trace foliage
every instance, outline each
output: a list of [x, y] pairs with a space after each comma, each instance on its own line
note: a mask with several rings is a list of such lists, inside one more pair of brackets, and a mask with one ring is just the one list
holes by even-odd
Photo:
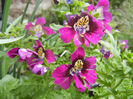
[[[15, 47], [27, 48], [32, 49], [33, 44], [35, 44], [36, 37], [31, 36], [24, 37], [15, 42], [8, 44], [4, 44], [4, 46], [0, 52], [0, 59], [2, 59], [2, 73], [1, 73], [3, 78], [0, 81], [0, 98], [3, 99], [57, 99], [88, 99], [88, 98], [92, 99], [96, 99], [100, 98], [105, 99], [133, 99], [133, 66], [132, 68], [133, 62], [133, 53], [130, 51], [132, 50], [122, 49], [118, 35], [122, 35], [117, 30], [113, 29], [111, 34], [109, 31], [106, 36], [101, 40], [99, 44], [95, 45], [90, 44], [90, 47], [82, 46], [85, 50], [87, 57], [91, 56], [95, 56], [97, 60], [97, 66], [96, 71], [98, 76], [97, 83], [100, 86], [93, 86], [93, 89], [87, 91], [83, 93], [80, 93], [75, 86], [73, 82], [69, 89], [65, 90], [54, 84], [54, 80], [52, 77], [52, 72], [58, 67], [62, 64], [70, 64], [70, 56], [76, 49], [73, 41], [67, 44], [60, 39], [60, 35], [58, 31], [62, 27], [63, 21], [67, 18], [65, 18], [64, 14], [69, 13], [73, 14], [80, 13], [81, 9], [86, 9], [89, 4], [78, 0], [73, 3], [75, 4], [68, 5], [64, 2], [62, 2], [58, 5], [51, 9], [56, 16], [56, 22], [49, 25], [56, 33], [51, 35], [44, 35], [41, 39], [44, 48], [51, 49], [55, 55], [57, 59], [55, 63], [49, 64], [45, 64], [51, 69], [43, 76], [35, 75], [28, 69], [24, 61], [22, 64], [17, 62], [18, 57], [11, 59], [7, 56], [7, 52], [11, 49]], [[0, 38], [8, 39], [12, 37], [12, 36], [16, 38], [14, 40], [23, 35], [25, 35], [24, 28], [27, 21], [23, 21], [23, 23], [19, 25], [20, 21], [17, 21], [16, 24], [11, 25], [9, 32], [5, 33], [6, 34], [1, 33]], [[114, 56], [108, 60], [104, 58], [100, 50], [102, 46], [103, 45], [109, 49]], [[89, 91], [93, 91], [94, 95], [93, 97], [90, 97]], [[110, 26], [114, 27], [117, 25], [113, 21]], [[63, 51], [66, 53], [62, 56]], [[31, 20], [34, 17], [32, 16]]]

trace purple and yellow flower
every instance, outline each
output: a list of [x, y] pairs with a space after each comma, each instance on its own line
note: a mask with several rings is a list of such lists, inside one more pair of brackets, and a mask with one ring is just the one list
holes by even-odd
[[26, 28], [28, 30], [30, 34], [37, 36], [39, 38], [44, 34], [50, 35], [51, 34], [55, 34], [55, 32], [49, 27], [44, 26], [44, 25], [46, 22], [45, 23], [45, 18], [39, 17], [36, 21], [34, 26], [31, 22], [27, 22], [29, 23], [25, 26], [25, 30]]
[[123, 45], [122, 49], [128, 49], [128, 40], [122, 40], [119, 42]]
[[36, 43], [37, 44], [32, 47], [36, 50], [34, 51], [30, 51], [32, 54], [32, 56], [26, 60], [28, 65], [29, 65], [29, 69], [32, 70], [36, 67], [37, 68], [36, 66], [39, 64], [39, 66], [43, 64], [44, 60], [45, 57], [48, 62], [48, 64], [53, 63], [51, 62], [55, 62], [55, 57], [52, 51], [48, 49], [45, 50], [41, 42], [39, 41], [41, 40], [35, 40]]
[[22, 49], [18, 47], [16, 48], [11, 49], [8, 53], [8, 56], [11, 58], [15, 58], [16, 56], [20, 56], [19, 62], [22, 62], [24, 60], [29, 59], [27, 58], [31, 57], [32, 53], [28, 51], [30, 50], [28, 49]]
[[112, 14], [108, 11], [109, 9], [109, 0], [99, 0], [99, 1], [96, 6], [96, 7], [95, 9], [94, 5], [90, 4], [90, 6], [88, 7], [88, 11], [89, 13], [91, 10], [92, 15], [95, 15], [97, 12], [99, 15], [98, 19], [102, 21], [104, 25], [105, 30], [111, 31], [113, 29], [107, 24], [110, 23], [112, 20]]
[[106, 60], [107, 59], [110, 57], [111, 59], [113, 57], [113, 53], [112, 55], [111, 53], [106, 47], [102, 46], [102, 47], [100, 51], [104, 56]]
[[44, 58], [44, 56], [47, 60], [49, 64], [53, 62], [55, 62], [55, 57], [52, 51], [48, 49], [44, 49], [44, 48], [41, 42], [39, 41], [41, 40], [35, 40], [36, 44], [36, 46], [34, 45], [33, 47], [38, 54], [38, 55], [40, 58]]
[[90, 44], [90, 42], [94, 44], [96, 44], [100, 41], [102, 36], [103, 36], [104, 32], [103, 34], [103, 28], [102, 23], [98, 20], [97, 20], [92, 16], [85, 12], [82, 12], [79, 17], [79, 15], [71, 15], [67, 16], [68, 18], [68, 19], [66, 27], [61, 28], [59, 31], [61, 35], [61, 39], [66, 43], [68, 43], [73, 39], [76, 46], [82, 46], [80, 45], [85, 44], [88, 48]]
[[83, 48], [81, 47], [79, 47], [71, 56], [71, 63], [73, 64], [65, 65], [60, 65], [60, 67], [57, 67], [56, 70], [54, 70], [52, 75], [55, 80], [55, 84], [60, 85], [60, 87], [63, 87], [64, 89], [68, 89], [70, 86], [73, 80], [75, 81], [76, 86], [80, 92], [84, 92], [86, 90], [86, 86], [89, 89], [91, 89], [92, 83], [93, 85], [96, 81], [97, 77], [96, 70], [94, 70], [96, 67], [95, 62], [96, 64], [96, 60], [95, 57], [89, 57], [85, 58], [85, 53]]

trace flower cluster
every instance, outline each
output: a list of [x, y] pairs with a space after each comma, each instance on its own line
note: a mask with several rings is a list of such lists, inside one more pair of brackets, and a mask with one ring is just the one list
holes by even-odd
[[[65, 65], [66, 64], [61, 65], [54, 70], [51, 77], [55, 78], [55, 84], [59, 85], [65, 89], [68, 89], [74, 79], [76, 86], [80, 92], [84, 92], [86, 89], [86, 87], [91, 90], [92, 86], [92, 85], [96, 83], [97, 75], [95, 68], [96, 68], [96, 60], [94, 56], [89, 57], [85, 58], [85, 52], [82, 46], [84, 43], [88, 48], [90, 45], [90, 43], [94, 44], [98, 44], [105, 32], [105, 30], [107, 30], [111, 31], [111, 27], [107, 24], [112, 21], [112, 14], [108, 11], [109, 7], [109, 1], [107, 0], [99, 0], [99, 1], [95, 8], [93, 4], [88, 7], [88, 12], [82, 11], [79, 16], [78, 14], [72, 15], [66, 15], [67, 19], [68, 19], [64, 27], [59, 29], [59, 33], [61, 34], [61, 39], [62, 39], [64, 43], [68, 43], [73, 39], [74, 43], [77, 47], [76, 51], [71, 55], [71, 64]], [[8, 54], [9, 57], [12, 58], [19, 56], [19, 62], [26, 61], [27, 65], [28, 64], [29, 68], [33, 73], [41, 75], [48, 71], [49, 67], [47, 67], [43, 66], [44, 59], [45, 57], [49, 64], [55, 61], [55, 57], [52, 51], [48, 49], [44, 49], [44, 48], [40, 40], [36, 40], [35, 39], [36, 45], [33, 46], [33, 47], [35, 51], [29, 50], [31, 49], [14, 48], [9, 51]], [[30, 22], [26, 25], [25, 29], [27, 29], [31, 35], [37, 36], [39, 38], [37, 39], [41, 38], [41, 36], [45, 34], [49, 35], [51, 34], [55, 34], [55, 32], [49, 27], [44, 26], [45, 22], [45, 19], [40, 17], [41, 18], [38, 18], [34, 25]], [[101, 50], [101, 51], [107, 60], [110, 55], [110, 51], [105, 50], [104, 46]], [[73, 4], [73, 0], [67, 0], [68, 5], [69, 4]], [[56, 0], [53, 1], [57, 4], [59, 2]], [[127, 49], [127, 46], [123, 47]], [[99, 15], [96, 17], [97, 13]]]
[[11, 49], [8, 53], [8, 56], [11, 58], [15, 58], [17, 56], [21, 57], [19, 58], [19, 62], [26, 61], [26, 62], [28, 65], [30, 70], [32, 70], [32, 72], [36, 74], [42, 75], [50, 68], [46, 67], [45, 67], [42, 65], [44, 61], [43, 57], [44, 58], [46, 58], [49, 64], [50, 64], [50, 63], [55, 61], [55, 57], [52, 51], [48, 49], [45, 50], [43, 47], [43, 46], [40, 41], [41, 40], [37, 40], [35, 41], [37, 45], [36, 47], [34, 44], [33, 49], [34, 47], [35, 51], [29, 50], [31, 49], [27, 49], [17, 48], [19, 47]]

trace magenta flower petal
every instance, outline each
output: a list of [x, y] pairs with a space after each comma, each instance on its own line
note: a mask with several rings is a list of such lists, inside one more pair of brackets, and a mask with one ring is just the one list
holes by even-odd
[[88, 12], [93, 11], [95, 9], [94, 5], [90, 4], [88, 7]]
[[98, 8], [99, 7], [103, 7], [104, 10], [108, 10], [109, 8], [109, 0], [99, 0], [99, 2], [98, 2], [96, 7]]
[[27, 51], [26, 49], [19, 49], [18, 51], [19, 55], [21, 58], [21, 59], [25, 60], [27, 58], [31, 57], [32, 53]]
[[14, 48], [9, 51], [8, 54], [9, 57], [12, 58], [16, 57], [18, 54], [18, 50], [21, 48], [16, 47], [18, 48]]
[[91, 43], [96, 44], [102, 39], [97, 35], [95, 34], [88, 35], [90, 34], [85, 34], [86, 39], [90, 41]]
[[93, 57], [87, 57], [85, 60], [89, 62], [89, 65], [92, 65], [96, 63], [96, 59], [93, 55]]
[[67, 77], [60, 77], [55, 79], [55, 84], [59, 84], [58, 85], [63, 83]]
[[112, 21], [112, 15], [109, 11], [105, 11], [103, 12], [104, 16], [104, 22], [108, 23]]
[[85, 53], [83, 48], [82, 47], [78, 47], [80, 48], [77, 48], [75, 52], [71, 55], [71, 62], [74, 63], [75, 61], [75, 60], [79, 59], [83, 59], [85, 57]]
[[111, 26], [110, 26], [106, 23], [104, 23], [105, 27], [105, 29], [111, 32], [112, 30]]
[[30, 30], [32, 30], [30, 29], [34, 26], [33, 25], [31, 22], [28, 22], [28, 23], [25, 27], [25, 29]]
[[83, 86], [82, 80], [81, 82], [80, 80], [77, 76], [73, 76], [76, 86], [80, 92], [83, 92], [87, 89]]
[[85, 44], [88, 48], [90, 46], [90, 42], [86, 39]]
[[75, 34], [75, 32], [72, 28], [66, 27], [62, 28], [59, 30], [60, 35], [61, 33], [61, 38], [65, 43], [69, 43], [73, 38]]
[[74, 39], [74, 44], [78, 47], [80, 47], [83, 43], [84, 45], [84, 38], [79, 36], [78, 34], [75, 34]]
[[54, 32], [50, 27], [47, 27], [43, 26], [43, 28], [47, 35], [54, 34], [55, 34], [55, 30]]
[[35, 25], [41, 24], [42, 25], [46, 24], [45, 23], [45, 18], [41, 17], [39, 17], [36, 21]]
[[88, 82], [89, 83], [94, 84], [96, 81], [97, 77], [96, 70], [88, 70], [87, 73], [81, 75], [87, 78], [85, 78]]
[[[42, 47], [43, 49], [43, 46], [40, 40], [35, 40], [37, 46], [35, 47]], [[36, 51], [36, 48], [35, 49]]]
[[69, 69], [67, 68], [71, 65], [60, 65], [60, 67], [57, 67], [56, 70], [53, 71], [52, 76], [54, 78], [61, 78], [59, 77], [63, 78], [61, 77], [66, 77], [65, 72]]
[[68, 89], [70, 86], [73, 80], [73, 78], [68, 77], [61, 85], [61, 87], [65, 88], [63, 89]]
[[53, 71], [52, 76], [54, 79], [55, 77], [55, 84], [60, 84], [62, 88], [63, 87], [64, 89], [68, 89], [70, 85], [73, 80], [70, 76], [70, 79], [69, 76], [66, 75], [66, 71], [67, 72], [69, 67], [71, 66], [69, 65], [60, 65], [60, 67], [56, 68], [57, 69]]
[[48, 62], [49, 65], [51, 62], [55, 62], [55, 57], [52, 51], [48, 49], [46, 50], [45, 51], [45, 56]]

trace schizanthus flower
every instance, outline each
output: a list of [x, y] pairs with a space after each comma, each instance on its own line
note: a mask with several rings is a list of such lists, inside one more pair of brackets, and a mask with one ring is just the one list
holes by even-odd
[[96, 70], [94, 70], [96, 67], [96, 65], [93, 65], [97, 62], [96, 61], [95, 57], [89, 57], [85, 58], [85, 53], [83, 48], [81, 47], [79, 47], [71, 56], [71, 60], [72, 64], [66, 65], [60, 65], [60, 67], [56, 68], [56, 71], [55, 69], [52, 75], [54, 79], [55, 77], [55, 84], [61, 85], [59, 86], [65, 88], [63, 89], [68, 89], [70, 86], [73, 80], [75, 81], [76, 86], [80, 92], [84, 92], [86, 90], [86, 86], [89, 90], [91, 88], [92, 84], [94, 84], [96, 81], [97, 77]]
[[122, 40], [119, 42], [123, 45], [125, 46], [121, 48], [124, 49], [128, 49], [128, 40]]
[[48, 49], [44, 50], [44, 48], [42, 44], [39, 40], [34, 41], [36, 42], [37, 46], [34, 45], [33, 47], [35, 50], [36, 51], [32, 51], [28, 49], [15, 48], [11, 49], [8, 53], [8, 56], [11, 58], [13, 58], [17, 56], [20, 56], [19, 62], [26, 61], [29, 66], [29, 68], [33, 73], [37, 74], [42, 75], [46, 72], [47, 72], [49, 68], [42, 65], [44, 61], [44, 58], [46, 58], [49, 64], [50, 64], [50, 63], [55, 61], [55, 57], [52, 51]]
[[111, 59], [113, 57], [113, 53], [112, 55], [111, 53], [106, 47], [102, 46], [102, 47], [100, 51], [104, 56], [106, 60], [107, 59], [110, 57]]
[[37, 36], [38, 38], [42, 38], [40, 37], [44, 34], [50, 35], [51, 34], [55, 34], [55, 32], [49, 27], [44, 26], [44, 25], [46, 22], [45, 23], [45, 18], [43, 18], [41, 17], [37, 19], [35, 23], [35, 24], [34, 26], [31, 22], [27, 22], [29, 23], [25, 26], [25, 30], [26, 28], [30, 33], [31, 34]]
[[92, 15], [95, 15], [97, 12], [99, 15], [98, 19], [102, 21], [104, 25], [105, 30], [111, 31], [113, 29], [107, 24], [110, 23], [112, 20], [112, 14], [108, 11], [109, 9], [109, 0], [99, 0], [99, 1], [96, 6], [95, 8], [94, 5], [90, 4], [90, 6], [88, 7], [88, 11], [89, 13], [91, 10]]
[[90, 44], [90, 42], [94, 44], [97, 44], [100, 40], [104, 33], [103, 32], [103, 27], [101, 22], [97, 20], [92, 16], [85, 12], [82, 12], [79, 17], [79, 15], [72, 15], [68, 16], [67, 15], [68, 19], [66, 27], [61, 28], [59, 31], [61, 35], [61, 39], [66, 43], [69, 43], [73, 38], [74, 40], [74, 42], [76, 46], [82, 46], [80, 45], [85, 44], [88, 48]]

